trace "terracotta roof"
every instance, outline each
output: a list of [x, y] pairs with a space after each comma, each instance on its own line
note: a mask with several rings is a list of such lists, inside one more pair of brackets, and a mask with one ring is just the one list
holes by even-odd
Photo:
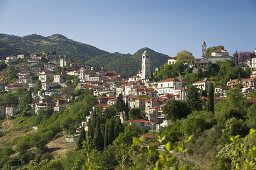
[[103, 104], [98, 104], [93, 107], [97, 108], [102, 107], [104, 108], [111, 107], [111, 105]]
[[174, 90], [187, 90], [189, 89], [185, 89], [185, 87], [182, 87]]
[[237, 79], [233, 79], [235, 80], [231, 80], [226, 83], [238, 82], [237, 81], [239, 80]]
[[177, 79], [173, 78], [169, 78], [161, 81], [158, 82], [170, 82], [177, 81]]
[[135, 99], [132, 101], [130, 102], [133, 102], [137, 100], [144, 100], [145, 101], [149, 99], [146, 98], [137, 98], [139, 99]]
[[157, 124], [155, 122], [151, 122], [147, 120], [141, 119], [131, 119], [124, 122], [142, 122], [146, 123]]
[[65, 99], [63, 98], [56, 98], [52, 100], [56, 101], [65, 101]]
[[241, 81], [246, 81], [255, 80], [256, 78], [256, 77], [250, 77], [252, 78], [244, 79]]
[[133, 81], [131, 82], [129, 82], [124, 85], [128, 85], [126, 86], [132, 85], [136, 83]]
[[115, 97], [111, 97], [101, 96], [97, 98], [101, 99], [115, 99]]
[[251, 98], [246, 100], [249, 102], [252, 103], [256, 103], [256, 98]]
[[205, 83], [208, 81], [197, 81], [191, 84]]
[[223, 53], [227, 53], [227, 51], [220, 48], [217, 50], [213, 52]]
[[132, 76], [134, 77], [129, 77], [132, 78], [142, 78], [139, 76]]
[[[221, 100], [226, 99], [226, 97], [214, 97], [214, 100]], [[208, 100], [208, 98], [204, 96], [200, 97], [201, 100]]]
[[118, 75], [114, 75], [116, 76], [112, 76], [113, 79], [121, 77]]
[[171, 57], [167, 59], [169, 60], [174, 59], [175, 60], [178, 58], [176, 57]]
[[81, 86], [84, 88], [94, 88], [95, 86], [85, 84]]
[[109, 73], [118, 73], [115, 71], [109, 71], [105, 72], [106, 74]]
[[168, 99], [164, 98], [153, 98], [146, 100], [146, 102], [153, 101], [157, 101], [164, 102]]

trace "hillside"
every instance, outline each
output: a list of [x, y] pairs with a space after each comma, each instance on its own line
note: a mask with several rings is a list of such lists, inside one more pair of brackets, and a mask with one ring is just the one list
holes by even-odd
[[[1, 43], [12, 48], [23, 51], [29, 53], [33, 53], [45, 51], [50, 52], [55, 51], [59, 55], [65, 56], [64, 55], [72, 57], [75, 60], [87, 60], [98, 55], [101, 55], [106, 53], [108, 53], [104, 51], [90, 45], [85, 44], [71, 40], [62, 35], [58, 34], [54, 34], [50, 36], [46, 37], [40, 35], [34, 34], [22, 37], [4, 34], [0, 34], [0, 43]], [[4, 55], [10, 55], [10, 53], [8, 53]]]
[[4, 34], [0, 34], [0, 58], [2, 59], [8, 55], [15, 55], [21, 53], [28, 53], [47, 52], [51, 52], [55, 51], [59, 55], [71, 57], [75, 61], [79, 61], [84, 62], [89, 65], [99, 67], [99, 68], [103, 67], [107, 70], [114, 70], [124, 75], [129, 76], [133, 75], [139, 71], [141, 63], [141, 56], [144, 50], [148, 51], [151, 57], [152, 70], [166, 62], [168, 56], [154, 51], [148, 48], [143, 48], [139, 50], [133, 55], [129, 54], [114, 53], [110, 53], [87, 44], [86, 44], [72, 40], [60, 34], [54, 34], [50, 36], [46, 37], [40, 35], [34, 34], [22, 37], [11, 35]]
[[131, 54], [111, 53], [95, 57], [86, 62], [86, 64], [98, 67], [100, 67], [104, 66], [104, 69], [109, 70], [114, 70], [122, 74], [129, 76], [136, 74], [141, 68], [141, 57], [142, 53], [146, 50], [150, 54], [151, 60], [151, 68], [152, 72], [155, 68], [159, 67], [167, 61], [168, 57], [169, 56], [154, 51], [148, 48], [142, 48], [132, 55]]

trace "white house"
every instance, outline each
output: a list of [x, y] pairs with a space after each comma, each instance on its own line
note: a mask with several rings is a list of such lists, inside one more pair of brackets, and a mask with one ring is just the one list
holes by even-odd
[[60, 85], [58, 83], [50, 82], [43, 82], [42, 85], [42, 89], [45, 90], [49, 90], [49, 89], [54, 87], [58, 87]]
[[252, 70], [256, 70], [256, 57], [252, 58], [251, 59], [251, 66]]
[[170, 57], [167, 62], [169, 64], [167, 65], [174, 64], [175, 64], [177, 60], [177, 57]]
[[49, 108], [53, 108], [52, 109], [55, 107], [55, 102], [51, 101], [39, 101], [39, 102], [35, 104], [35, 113], [38, 114], [39, 110], [44, 110]]
[[58, 73], [54, 75], [54, 79], [53, 82], [55, 83], [59, 83], [59, 84], [64, 82], [64, 75], [60, 73]]
[[138, 98], [140, 99], [136, 99], [130, 102], [130, 108], [139, 108], [141, 110], [145, 110], [145, 101], [148, 99], [146, 98]]
[[176, 89], [182, 88], [185, 84], [185, 82], [177, 80], [178, 79], [173, 78], [170, 78], [166, 79], [157, 83], [157, 88], [158, 94], [173, 94], [173, 91]]
[[5, 62], [6, 64], [16, 62], [18, 61], [18, 58], [15, 56], [7, 56]]
[[12, 116], [16, 115], [19, 111], [20, 110], [16, 107], [6, 107], [6, 115], [8, 116]]
[[216, 86], [215, 89], [215, 96], [222, 97], [226, 97], [226, 92], [228, 89], [228, 87], [226, 86], [219, 85], [221, 86]]
[[141, 80], [141, 77], [139, 76], [134, 76], [129, 78], [128, 77], [128, 82], [135, 82]]
[[207, 81], [197, 81], [193, 83], [192, 84], [192, 85], [201, 90], [208, 90], [209, 86], [209, 82]]

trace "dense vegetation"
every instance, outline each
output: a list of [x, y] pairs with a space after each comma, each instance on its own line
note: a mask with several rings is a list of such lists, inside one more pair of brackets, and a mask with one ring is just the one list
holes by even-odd
[[154, 51], [148, 48], [142, 48], [132, 55], [133, 54], [110, 53], [99, 49], [90, 45], [85, 44], [71, 40], [60, 34], [56, 34], [46, 37], [39, 35], [34, 34], [22, 37], [15, 36], [3, 34], [0, 34], [0, 55], [1, 59], [2, 59], [9, 55], [14, 55], [22, 53], [28, 54], [29, 53], [48, 52], [52, 52], [57, 53], [57, 55], [65, 56], [69, 57], [75, 61], [80, 61], [86, 64], [100, 68], [104, 67], [107, 70], [114, 70], [121, 74], [128, 76], [133, 75], [137, 73], [141, 66], [141, 56], [145, 49], [147, 50], [151, 57], [152, 72], [155, 68], [159, 67], [167, 61], [168, 56]]
[[244, 70], [240, 67], [236, 65], [231, 61], [226, 60], [222, 62], [218, 62], [212, 65], [208, 70], [204, 70], [200, 68], [198, 69], [192, 69], [188, 66], [184, 65], [180, 62], [176, 62], [175, 64], [167, 65], [169, 64], [164, 64], [158, 71], [153, 74], [153, 79], [157, 80], [163, 80], [167, 78], [177, 78], [187, 82], [190, 84], [196, 81], [201, 80], [207, 79], [213, 81], [214, 81], [215, 85], [225, 85], [227, 81], [230, 81], [230, 79], [234, 79], [249, 78], [251, 70], [249, 68]]
[[[22, 37], [4, 34], [0, 34], [0, 42], [6, 46], [8, 46], [22, 51], [26, 53], [50, 52], [55, 52], [60, 55], [65, 56], [70, 56], [75, 60], [81, 60], [85, 61], [92, 57], [103, 54], [108, 53], [104, 51], [96, 48], [92, 46], [74, 41], [69, 39], [62, 35], [58, 34], [54, 34], [50, 36], [46, 37], [40, 35], [34, 34]], [[11, 55], [13, 54], [7, 53], [4, 55]], [[4, 57], [6, 56], [1, 56]]]

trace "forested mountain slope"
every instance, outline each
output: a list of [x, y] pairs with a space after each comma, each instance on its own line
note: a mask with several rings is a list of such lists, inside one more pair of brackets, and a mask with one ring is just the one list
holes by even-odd
[[4, 34], [0, 34], [0, 58], [3, 59], [9, 55], [14, 55], [22, 53], [29, 54], [27, 53], [48, 52], [55, 52], [59, 55], [69, 57], [75, 61], [79, 61], [84, 62], [89, 65], [95, 66], [100, 68], [103, 67], [107, 70], [114, 70], [124, 75], [129, 76], [134, 75], [140, 69], [141, 61], [141, 56], [145, 49], [147, 50], [151, 57], [152, 70], [160, 66], [168, 60], [168, 56], [154, 51], [148, 48], [143, 48], [139, 50], [134, 54], [122, 54], [117, 52], [115, 53], [110, 53], [90, 45], [75, 41], [68, 38], [60, 34], [54, 34], [50, 36], [46, 37], [40, 35], [34, 34], [22, 37], [11, 35]]

